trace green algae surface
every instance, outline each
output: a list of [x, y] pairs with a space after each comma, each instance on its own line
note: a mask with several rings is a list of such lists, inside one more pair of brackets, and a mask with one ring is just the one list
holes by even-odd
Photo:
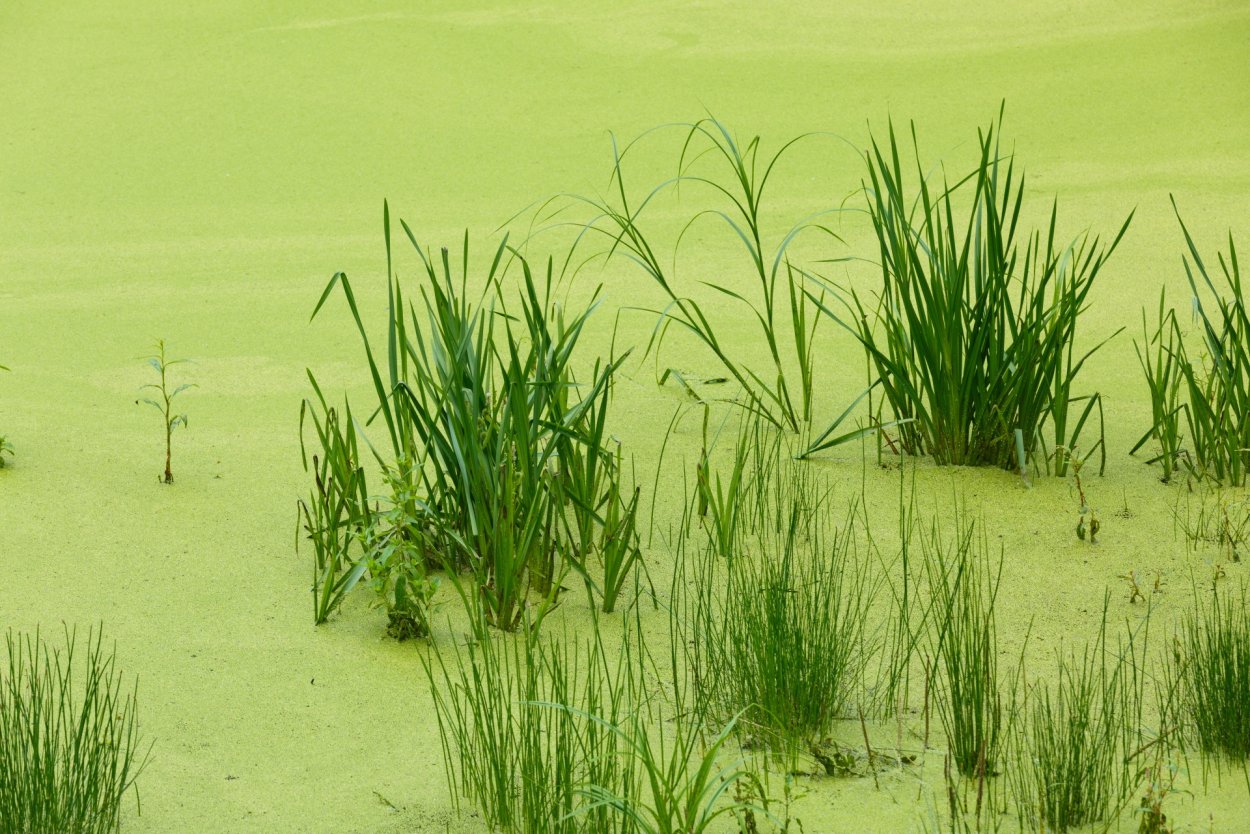
[[[960, 161], [1001, 103], [1038, 212], [1057, 194], [1064, 229], [1110, 232], [1136, 207], [1133, 227], [1098, 283], [1082, 332], [1091, 338], [1129, 328], [1091, 360], [1080, 381], [1106, 398], [1108, 473], [1086, 483], [1104, 523], [1097, 547], [1076, 540], [1073, 485], [1056, 479], [1025, 488], [1007, 472], [920, 468], [917, 488], [935, 508], [955, 493], [981, 514], [1007, 549], [998, 627], [1009, 647], [1029, 628], [1043, 655], [1071, 634], [1093, 635], [1108, 587], [1113, 621], [1142, 619], [1120, 576], [1164, 579], [1153, 602], [1161, 630], [1192, 603], [1191, 576], [1204, 581], [1220, 563], [1234, 580], [1246, 571], [1215, 549], [1190, 551], [1173, 520], [1189, 496], [1126, 451], [1146, 427], [1150, 412], [1131, 340], [1162, 285], [1183, 300], [1182, 238], [1166, 196], [1173, 192], [1200, 244], [1214, 252], [1230, 226], [1241, 241], [1250, 229], [1250, 11], [1240, 2], [887, 3], [544, 3], [217, 3], [187, 8], [152, 2], [0, 5], [0, 356], [0, 428], [17, 452], [0, 476], [0, 628], [104, 623], [124, 670], [139, 677], [142, 728], [157, 744], [123, 828], [129, 832], [464, 832], [481, 830], [471, 816], [454, 817], [418, 646], [383, 639], [380, 614], [356, 599], [327, 627], [311, 626], [308, 553], [294, 554], [295, 500], [307, 490], [296, 433], [308, 366], [332, 389], [368, 390], [345, 311], [307, 320], [328, 275], [342, 268], [369, 287], [382, 287], [381, 205], [384, 197], [430, 242], [454, 245], [463, 227], [481, 240], [524, 207], [555, 192], [595, 192], [607, 186], [611, 130], [624, 137], [710, 112], [737, 129], [778, 143], [804, 131], [829, 131], [862, 148], [872, 127], [915, 119], [931, 154]], [[941, 779], [936, 755], [928, 773], [819, 782], [796, 810], [811, 831], [919, 831], [925, 780]], [[615, 429], [645, 468], [652, 468], [680, 393], [655, 386], [651, 365], [635, 365], [617, 393]], [[135, 403], [149, 371], [138, 358], [165, 337], [193, 388], [181, 401], [191, 426], [174, 437], [175, 486], [159, 484], [164, 442], [156, 415]], [[776, 189], [780, 208], [796, 213], [840, 202], [864, 175], [852, 153], [802, 151]], [[1243, 832], [1250, 823], [1250, 798], [1239, 774], [1204, 785], [1196, 768], [1168, 809], [1185, 831]], [[864, 466], [861, 449], [843, 447], [817, 460], [846, 496], [860, 491], [886, 514], [896, 501], [897, 474]], [[837, 414], [862, 387], [862, 358], [848, 340], [830, 333], [817, 393], [822, 416]], [[607, 306], [633, 304], [654, 292], [639, 272], [605, 272]], [[730, 261], [734, 241], [709, 239], [705, 249], [683, 250], [689, 274]], [[762, 358], [746, 311], [724, 310], [722, 336]], [[655, 498], [662, 524], [678, 515], [680, 469]], [[653, 321], [627, 315], [617, 342], [644, 343]], [[699, 441], [691, 418], [672, 441], [689, 455]], [[681, 347], [692, 372], [717, 373], [709, 358]], [[868, 235], [850, 228], [846, 250], [870, 254]], [[434, 636], [444, 647], [465, 636], [448, 626]], [[641, 179], [667, 175], [642, 162]]]

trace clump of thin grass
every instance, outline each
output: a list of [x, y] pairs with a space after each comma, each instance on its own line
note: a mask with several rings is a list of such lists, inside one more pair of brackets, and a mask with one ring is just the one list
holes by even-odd
[[64, 646], [52, 647], [35, 635], [7, 634], [8, 667], [0, 672], [0, 830], [8, 834], [105, 834], [119, 829], [123, 800], [148, 761], [141, 748], [137, 722], [137, 689], [124, 690], [113, 649], [105, 649], [101, 632], [88, 633], [82, 652], [74, 632], [66, 630]]
[[433, 696], [450, 788], [458, 810], [461, 799], [468, 800], [494, 830], [518, 834], [611, 834], [636, 831], [635, 825], [605, 804], [584, 808], [580, 792], [592, 784], [625, 802], [633, 801], [639, 788], [637, 764], [630, 754], [629, 738], [617, 728], [628, 723], [638, 690], [633, 657], [623, 650], [615, 659], [608, 656], [597, 632], [593, 640], [563, 644], [536, 638], [498, 642], [487, 640], [470, 643], [466, 656], [457, 651], [455, 664], [448, 664], [441, 655], [423, 661]]
[[1192, 551], [1204, 547], [1212, 547], [1233, 562], [1240, 562], [1250, 543], [1250, 498], [1238, 491], [1225, 491], [1216, 489], [1208, 493], [1199, 493], [1196, 508], [1193, 495], [1186, 493], [1183, 514], [1178, 502], [1174, 515], [1176, 527], [1184, 534], [1188, 546]]
[[[819, 746], [837, 720], [852, 715], [861, 698], [863, 673], [877, 646], [867, 619], [877, 580], [858, 549], [857, 530], [862, 520], [856, 502], [852, 502], [840, 527], [829, 505], [828, 488], [821, 485], [809, 467], [782, 459], [776, 433], [761, 446], [744, 443], [742, 438], [764, 439], [747, 427], [736, 444], [732, 479], [744, 484], [741, 506], [733, 510], [742, 527], [732, 536], [713, 534], [703, 546], [696, 544], [688, 582], [681, 582], [679, 606], [687, 617], [697, 708], [708, 723], [720, 725], [736, 717], [739, 732], [770, 748], [786, 762]], [[679, 560], [685, 559], [685, 538], [679, 539]]]
[[992, 563], [985, 534], [959, 512], [953, 537], [947, 542], [936, 524], [922, 540], [932, 619], [933, 640], [930, 691], [936, 694], [937, 710], [947, 738], [951, 758], [960, 776], [983, 780], [1000, 772], [1006, 721], [999, 676], [995, 606], [1003, 562], [1001, 552], [996, 567]]
[[1191, 292], [1192, 315], [1201, 337], [1201, 350], [1191, 353], [1175, 309], [1168, 309], [1161, 292], [1156, 328], [1150, 333], [1143, 313], [1143, 342], [1136, 345], [1152, 403], [1152, 426], [1133, 448], [1135, 453], [1152, 438], [1158, 442], [1161, 452], [1148, 462], [1161, 464], [1165, 483], [1180, 469], [1195, 479], [1209, 479], [1222, 484], [1244, 487], [1250, 478], [1250, 309], [1243, 289], [1235, 245], [1230, 231], [1227, 253], [1216, 254], [1221, 276], [1217, 279], [1201, 255], [1173, 200], [1173, 207], [1185, 238], [1188, 253], [1182, 259]]
[[[929, 455], [941, 464], [1019, 467], [1022, 456], [1041, 469], [1063, 476], [1088, 421], [1099, 412], [1099, 439], [1087, 446], [1086, 457], [1097, 452], [1105, 464], [1100, 396], [1078, 396], [1073, 389], [1085, 361], [1101, 344], [1077, 354], [1078, 324], [1096, 278], [1128, 229], [1127, 219], [1109, 247], [1086, 235], [1066, 244], [1057, 239], [1057, 208], [1052, 208], [1048, 228], [1030, 233], [1019, 228], [1025, 186], [1012, 157], [1003, 153], [999, 142], [1000, 122], [979, 134], [980, 159], [973, 172], [954, 181], [934, 182], [921, 163], [914, 127], [912, 131], [916, 184], [908, 183], [902, 160], [905, 154], [891, 124], [887, 145], [874, 140], [866, 158], [870, 180], [864, 191], [879, 247], [882, 289], [874, 302], [856, 292], [838, 293], [847, 313], [836, 312], [826, 301], [812, 297], [819, 308], [847, 328], [864, 346], [898, 430], [902, 452]], [[1023, 453], [1017, 455], [1017, 431]]]
[[[606, 650], [599, 630], [587, 642], [537, 638], [476, 642], [451, 665], [441, 657], [423, 661], [431, 685], [453, 800], [468, 800], [492, 829], [513, 834], [685, 834], [708, 831], [719, 819], [749, 810], [768, 814], [756, 801], [764, 785], [743, 760], [728, 758], [728, 743], [735, 729], [732, 721], [711, 733], [685, 702], [685, 686], [673, 652], [669, 696], [649, 691], [648, 681], [662, 676], [633, 623], [616, 652]], [[748, 792], [734, 790], [744, 779], [752, 784]]]
[[1250, 758], [1250, 610], [1247, 606], [1247, 591], [1244, 585], [1237, 594], [1214, 588], [1201, 604], [1189, 612], [1180, 625], [1167, 671], [1169, 689], [1174, 693], [1174, 723], [1182, 729], [1183, 737], [1193, 741], [1204, 754], [1245, 762]]
[[1057, 654], [1057, 671], [1050, 682], [1035, 681], [1024, 693], [1017, 720], [1010, 724], [1015, 766], [1008, 771], [1019, 817], [1024, 828], [1061, 832], [1091, 823], [1114, 819], [1126, 808], [1148, 774], [1137, 759], [1161, 741], [1147, 740], [1143, 720], [1145, 676], [1140, 663], [1145, 647], [1135, 646], [1136, 634], [1114, 647], [1107, 644], [1105, 620], [1095, 643], [1087, 644], [1083, 651]]

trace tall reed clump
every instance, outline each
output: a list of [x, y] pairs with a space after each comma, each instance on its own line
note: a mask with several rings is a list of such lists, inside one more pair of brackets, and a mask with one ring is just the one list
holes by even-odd
[[1238, 595], [1218, 589], [1211, 592], [1204, 603], [1190, 611], [1180, 625], [1166, 675], [1173, 698], [1174, 723], [1202, 753], [1244, 763], [1250, 759], [1250, 662], [1250, 610], [1247, 606], [1247, 591], [1244, 584]]
[[1011, 725], [1014, 767], [1007, 770], [1022, 826], [1031, 830], [1066, 831], [1086, 824], [1113, 819], [1129, 804], [1147, 773], [1139, 758], [1160, 740], [1147, 740], [1143, 719], [1145, 673], [1142, 668], [1145, 646], [1136, 646], [1137, 634], [1123, 640], [1118, 648], [1107, 643], [1105, 620], [1096, 641], [1081, 652], [1058, 653], [1056, 672], [1049, 684], [1038, 679], [1025, 692], [1018, 717]]
[[[805, 136], [794, 137], [769, 154], [758, 135], [742, 142], [721, 121], [711, 117], [674, 127], [684, 135], [674, 176], [650, 189], [641, 199], [633, 199], [626, 185], [625, 158], [641, 139], [656, 134], [652, 130], [620, 150], [613, 138], [612, 199], [578, 198], [595, 212], [584, 228], [608, 237], [608, 256], [623, 256], [639, 266], [665, 298], [649, 347], [659, 354], [672, 327], [701, 344], [718, 366], [741, 389], [744, 407], [779, 428], [801, 432], [811, 423], [814, 398], [815, 338], [819, 318], [805, 288], [807, 271], [791, 259], [791, 249], [798, 240], [808, 236], [837, 239], [821, 220], [837, 208], [789, 221], [779, 220], [764, 198], [779, 163]], [[717, 300], [749, 310], [767, 352], [766, 367], [751, 367], [743, 355], [721, 339], [713, 303], [696, 299], [677, 277], [677, 258], [684, 237], [705, 220], [719, 225], [744, 254], [743, 280], [751, 289], [742, 291], [731, 279], [706, 277], [700, 282]], [[680, 192], [685, 205], [691, 192], [698, 201], [683, 222], [669, 253], [657, 240], [656, 227], [643, 214], [668, 190]], [[681, 369], [667, 365], [659, 377], [661, 384], [672, 378], [697, 400], [703, 401]], [[822, 436], [823, 449], [858, 435], [833, 437], [841, 419]]]
[[[741, 526], [733, 535], [720, 533], [715, 522], [705, 543], [695, 543], [692, 565], [679, 564], [678, 605], [686, 621], [697, 710], [707, 723], [719, 726], [736, 717], [738, 731], [768, 746], [779, 759], [789, 762], [818, 748], [836, 720], [853, 716], [863, 693], [863, 673], [877, 646], [867, 618], [877, 583], [857, 544], [858, 506], [852, 501], [840, 526], [829, 504], [828, 492], [810, 468], [781, 457], [779, 444], [743, 444], [743, 438], [760, 438], [748, 428], [740, 434], [732, 467], [739, 482], [749, 485], [738, 494], [743, 506], [733, 511]], [[683, 535], [678, 541], [679, 561], [684, 562], [688, 545]], [[730, 510], [713, 501], [711, 515]], [[688, 526], [696, 513], [687, 510]]]
[[101, 632], [89, 633], [80, 653], [75, 633], [66, 631], [64, 646], [51, 647], [39, 636], [10, 633], [6, 637], [8, 668], [0, 671], [0, 830], [8, 834], [102, 834], [119, 830], [122, 802], [147, 762], [147, 753], [142, 750], [137, 727], [136, 689], [124, 690], [113, 649], [105, 649]]
[[1227, 254], [1218, 252], [1219, 276], [1204, 261], [1173, 200], [1173, 207], [1185, 238], [1188, 253], [1182, 259], [1191, 293], [1192, 318], [1200, 334], [1201, 349], [1191, 352], [1175, 310], [1166, 308], [1165, 296], [1161, 292], [1157, 323], [1152, 333], [1148, 328], [1143, 310], [1143, 341], [1136, 346], [1151, 398], [1152, 426], [1132, 449], [1134, 453], [1152, 439], [1159, 443], [1160, 453], [1149, 462], [1161, 464], [1165, 483], [1180, 469], [1195, 479], [1209, 479], [1225, 485], [1245, 486], [1250, 478], [1250, 319], [1233, 237], [1229, 233]]
[[1000, 773], [1006, 722], [999, 675], [995, 606], [1003, 562], [1000, 554], [996, 568], [992, 563], [985, 537], [963, 514], [957, 514], [956, 530], [948, 542], [935, 525], [923, 541], [933, 637], [930, 681], [952, 760], [960, 776], [981, 780]]
[[[417, 588], [427, 600], [432, 589], [419, 565], [446, 567], [477, 628], [517, 629], [525, 620], [536, 626], [557, 603], [562, 581], [571, 570], [590, 581], [586, 562], [595, 551], [604, 559], [608, 581], [599, 591], [609, 609], [639, 558], [634, 525], [637, 500], [622, 494], [620, 456], [611, 449], [605, 427], [613, 377], [624, 356], [595, 363], [586, 381], [578, 381], [574, 368], [578, 342], [596, 305], [568, 314], [556, 300], [552, 261], [539, 274], [503, 239], [483, 277], [479, 301], [469, 300], [470, 264], [467, 233], [457, 266], [445, 248], [436, 259], [423, 250], [406, 224], [400, 223], [423, 263], [418, 302], [408, 300], [393, 265], [389, 211], [384, 216], [389, 279], [385, 355], [376, 355], [348, 277], [340, 272], [331, 279], [313, 313], [315, 317], [336, 287], [341, 288], [362, 340], [375, 396], [374, 421], [380, 416], [391, 448], [373, 451], [389, 488], [388, 511], [371, 513], [363, 540], [371, 571], [411, 570], [403, 585], [384, 581], [382, 595], [397, 602], [400, 591]], [[517, 305], [509, 312], [505, 276], [511, 263], [519, 264], [521, 277]], [[326, 460], [334, 456], [335, 437], [318, 430]], [[347, 480], [336, 488], [338, 494], [356, 495], [360, 492]], [[329, 425], [324, 401], [312, 405]], [[348, 479], [360, 461], [339, 468]], [[471, 574], [470, 588], [460, 579], [462, 569]]]
[[1012, 157], [1001, 152], [997, 124], [979, 133], [980, 162], [972, 172], [954, 182], [934, 183], [924, 169], [913, 127], [916, 185], [909, 184], [902, 160], [904, 153], [891, 125], [886, 146], [874, 140], [866, 158], [870, 180], [864, 190], [879, 249], [882, 288], [875, 301], [866, 300], [857, 292], [837, 293], [847, 312], [835, 312], [827, 302], [813, 298], [819, 308], [845, 326], [863, 344], [897, 427], [903, 452], [930, 455], [940, 464], [1019, 467], [1021, 456], [1043, 470], [1064, 476], [1087, 423], [1098, 411], [1099, 435], [1095, 442], [1081, 444], [1086, 457], [1098, 452], [1105, 463], [1100, 396], [1077, 396], [1073, 387], [1085, 362], [1101, 344], [1077, 353], [1077, 326], [1093, 283], [1127, 230], [1131, 214], [1108, 247], [1087, 235], [1065, 244], [1057, 240], [1057, 207], [1052, 207], [1048, 228], [1030, 233], [1019, 229], [1024, 187]]

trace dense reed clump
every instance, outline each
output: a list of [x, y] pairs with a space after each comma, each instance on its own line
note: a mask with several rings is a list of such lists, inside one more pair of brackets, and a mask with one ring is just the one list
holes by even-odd
[[1134, 453], [1153, 438], [1160, 444], [1160, 453], [1149, 462], [1161, 464], [1165, 483], [1180, 469], [1196, 479], [1207, 479], [1231, 486], [1245, 486], [1250, 478], [1250, 312], [1242, 283], [1235, 245], [1230, 231], [1227, 256], [1221, 251], [1217, 256], [1221, 278], [1213, 276], [1172, 200], [1189, 251], [1182, 259], [1190, 289], [1193, 319], [1200, 334], [1201, 350], [1194, 350], [1187, 342], [1175, 309], [1166, 309], [1165, 297], [1161, 292], [1157, 323], [1153, 332], [1149, 331], [1143, 311], [1143, 342], [1136, 345], [1151, 399], [1152, 426], [1133, 448]]
[[1140, 665], [1145, 648], [1134, 646], [1135, 634], [1116, 648], [1107, 644], [1105, 621], [1097, 639], [1081, 652], [1058, 653], [1057, 670], [1050, 683], [1036, 681], [1025, 691], [1018, 718], [1011, 726], [1014, 764], [1008, 771], [1021, 824], [1031, 830], [1065, 831], [1090, 823], [1111, 819], [1124, 809], [1147, 776], [1138, 757], [1160, 740], [1147, 741], [1143, 721], [1145, 675]]
[[[837, 313], [825, 302], [814, 299], [822, 310], [841, 323], [863, 344], [895, 421], [904, 453], [931, 455], [939, 464], [1020, 467], [1022, 456], [1040, 469], [1063, 475], [1101, 398], [1075, 395], [1074, 385], [1086, 360], [1100, 345], [1077, 354], [1077, 326], [1095, 280], [1127, 229], [1128, 219], [1108, 247], [1085, 235], [1066, 245], [1057, 240], [1057, 209], [1052, 207], [1048, 228], [1028, 233], [1019, 228], [1024, 186], [1011, 156], [1003, 154], [995, 125], [979, 134], [980, 159], [975, 170], [954, 182], [933, 183], [923, 168], [913, 128], [917, 185], [907, 183], [900, 144], [891, 125], [886, 146], [874, 141], [866, 157], [869, 179], [865, 192], [879, 250], [882, 289], [874, 302], [855, 291], [839, 294], [848, 314]], [[1086, 456], [1106, 452], [1100, 431], [1097, 441], [1082, 445]]]
[[[563, 580], [571, 570], [587, 580], [610, 610], [640, 556], [635, 527], [637, 499], [623, 492], [620, 452], [611, 450], [605, 428], [614, 374], [624, 357], [594, 364], [587, 382], [579, 382], [574, 371], [576, 347], [596, 304], [569, 315], [556, 300], [552, 261], [540, 275], [503, 239], [483, 277], [479, 301], [471, 301], [468, 238], [456, 270], [445, 248], [436, 260], [422, 249], [406, 224], [401, 224], [422, 261], [419, 302], [408, 301], [392, 262], [389, 210], [385, 222], [388, 263], [387, 345], [384, 358], [376, 356], [347, 275], [336, 273], [321, 296], [314, 317], [336, 287], [341, 288], [363, 342], [379, 416], [391, 445], [388, 455], [371, 446], [389, 489], [385, 511], [373, 510], [363, 528], [363, 556], [344, 556], [338, 564], [349, 577], [362, 557], [368, 561], [370, 575], [387, 574], [376, 586], [387, 609], [409, 608], [412, 628], [422, 631], [421, 612], [433, 593], [425, 568], [445, 568], [479, 629], [488, 625], [511, 631], [527, 620], [536, 626], [557, 603]], [[331, 494], [351, 496], [342, 516], [351, 517], [362, 489], [352, 481], [361, 463], [335, 436], [350, 427], [333, 422], [323, 401], [310, 404], [321, 417], [317, 435], [326, 459], [346, 457], [330, 471], [343, 479]], [[520, 264], [518, 304], [509, 313], [505, 277], [511, 263]], [[591, 580], [587, 560], [596, 553], [603, 562], [605, 583], [600, 587]], [[464, 569], [472, 578], [469, 588], [460, 579]]]
[[38, 635], [7, 634], [8, 667], [0, 671], [0, 832], [7, 834], [102, 834], [119, 830], [122, 801], [147, 762], [147, 755], [141, 751], [137, 725], [136, 690], [124, 691], [113, 651], [104, 648], [102, 632], [88, 633], [82, 652], [75, 634], [67, 630], [64, 646], [51, 647]]
[[1205, 601], [1188, 613], [1177, 632], [1174, 652], [1167, 669], [1168, 687], [1175, 694], [1173, 723], [1205, 754], [1244, 762], [1250, 758], [1250, 651], [1250, 610], [1247, 606], [1247, 592], [1244, 585], [1238, 594], [1216, 589], [1205, 597]]
[[995, 569], [989, 554], [987, 540], [965, 516], [957, 514], [956, 529], [949, 542], [935, 526], [922, 540], [931, 614], [932, 648], [931, 689], [936, 695], [937, 710], [947, 738], [951, 758], [960, 776], [983, 780], [1000, 772], [1006, 720], [999, 677], [995, 605], [1002, 567], [1001, 553]]

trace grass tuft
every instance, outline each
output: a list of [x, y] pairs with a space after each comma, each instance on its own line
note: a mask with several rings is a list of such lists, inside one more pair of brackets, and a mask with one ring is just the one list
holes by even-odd
[[1146, 743], [1143, 724], [1144, 676], [1139, 663], [1145, 647], [1135, 647], [1132, 636], [1116, 650], [1107, 644], [1105, 622], [1096, 641], [1082, 651], [1057, 655], [1057, 670], [1051, 682], [1036, 681], [1025, 693], [1018, 720], [1011, 723], [1015, 767], [1008, 771], [1021, 825], [1032, 830], [1063, 832], [1088, 824], [1112, 819], [1126, 808], [1148, 773], [1136, 759], [1158, 741]]
[[75, 633], [67, 629], [63, 646], [52, 647], [35, 635], [7, 634], [8, 669], [0, 669], [0, 830], [14, 834], [105, 834], [119, 829], [122, 801], [147, 763], [147, 754], [141, 752], [137, 725], [136, 690], [123, 691], [120, 673], [115, 668], [115, 650], [104, 648], [102, 632], [88, 633], [81, 653]]
[[1245, 762], [1250, 758], [1250, 610], [1247, 606], [1247, 592], [1244, 585], [1239, 594], [1213, 589], [1202, 605], [1189, 612], [1179, 628], [1167, 673], [1170, 688], [1175, 694], [1175, 722], [1204, 754]]
[[1244, 487], [1250, 479], [1250, 309], [1243, 289], [1235, 245], [1230, 231], [1227, 254], [1218, 252], [1219, 278], [1208, 268], [1173, 199], [1173, 207], [1185, 238], [1188, 253], [1182, 259], [1190, 289], [1193, 320], [1200, 335], [1201, 349], [1191, 353], [1175, 309], [1169, 309], [1161, 292], [1156, 328], [1150, 333], [1143, 310], [1143, 342], [1136, 345], [1152, 402], [1152, 426], [1131, 450], [1135, 453], [1151, 439], [1157, 440], [1161, 452], [1148, 462], [1161, 464], [1165, 483], [1180, 469], [1195, 479], [1208, 479], [1221, 484]]

